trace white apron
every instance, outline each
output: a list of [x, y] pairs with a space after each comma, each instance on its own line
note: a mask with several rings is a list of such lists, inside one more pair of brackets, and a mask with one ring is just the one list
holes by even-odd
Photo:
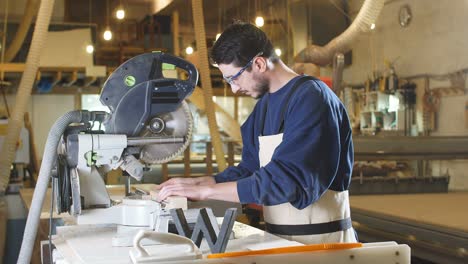
[[[355, 234], [351, 224], [348, 191], [337, 192], [331, 190], [327, 190], [318, 201], [301, 210], [294, 207], [289, 202], [273, 206], [263, 206], [263, 212], [266, 225], [268, 231], [289, 240], [293, 240], [305, 244], [310, 244], [333, 243], [344, 242], [348, 243], [357, 242]], [[282, 141], [283, 133], [267, 136], [259, 136], [259, 152], [260, 168], [269, 163], [276, 148]], [[327, 232], [331, 230], [340, 230], [342, 231]]]

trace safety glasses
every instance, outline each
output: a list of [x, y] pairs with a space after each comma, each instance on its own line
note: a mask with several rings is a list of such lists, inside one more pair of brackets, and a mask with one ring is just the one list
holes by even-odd
[[259, 52], [242, 68], [235, 74], [231, 76], [227, 77], [223, 76], [223, 78], [228, 84], [233, 85], [235, 80], [240, 77], [241, 74], [247, 69], [251, 66], [255, 58], [256, 58], [262, 55], [263, 53], [264, 52]]

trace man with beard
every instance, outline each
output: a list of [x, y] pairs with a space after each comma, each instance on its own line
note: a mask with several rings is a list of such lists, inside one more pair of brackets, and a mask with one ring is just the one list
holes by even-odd
[[351, 224], [348, 192], [353, 164], [353, 155], [352, 132], [346, 111], [342, 103], [326, 84], [313, 77], [299, 75], [285, 65], [275, 53], [271, 42], [263, 31], [248, 23], [236, 22], [228, 27], [215, 43], [211, 51], [211, 58], [218, 66], [226, 82], [229, 83], [234, 93], [241, 93], [259, 99], [253, 111], [241, 128], [243, 143], [242, 161], [236, 166], [230, 167], [217, 175], [195, 178], [173, 178], [161, 184], [158, 199], [163, 200], [172, 195], [184, 196], [194, 200], [212, 199], [239, 202], [243, 204], [252, 203], [262, 205], [267, 231], [305, 244], [347, 242], [356, 242], [356, 237]]

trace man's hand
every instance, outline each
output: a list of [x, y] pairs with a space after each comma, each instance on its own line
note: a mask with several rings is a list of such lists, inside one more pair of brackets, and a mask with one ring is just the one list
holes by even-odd
[[189, 177], [181, 178], [183, 177], [172, 178], [166, 181], [161, 184], [154, 187], [155, 190], [160, 190], [165, 187], [167, 186], [180, 185], [192, 185], [190, 186], [199, 185], [212, 185], [216, 183], [213, 176], [205, 176], [203, 177]]
[[163, 201], [170, 196], [181, 196], [186, 197], [191, 200], [204, 200], [211, 199], [235, 202], [239, 202], [239, 198], [237, 192], [237, 182], [232, 182], [220, 183], [216, 184], [214, 178], [210, 176], [204, 177], [182, 178], [173, 178], [154, 188], [159, 191], [156, 199], [159, 201]]
[[181, 196], [186, 197], [190, 200], [204, 200], [208, 198], [211, 189], [211, 185], [199, 185], [177, 184], [165, 185], [167, 186], [162, 187], [158, 194], [157, 199], [159, 201], [163, 201], [170, 196]]
[[164, 187], [166, 186], [177, 185], [182, 185], [180, 184], [187, 185], [195, 185], [195, 182], [193, 178], [184, 178], [179, 177], [175, 178], [172, 178], [164, 182], [159, 185], [157, 185], [153, 188], [156, 190], [160, 190]]

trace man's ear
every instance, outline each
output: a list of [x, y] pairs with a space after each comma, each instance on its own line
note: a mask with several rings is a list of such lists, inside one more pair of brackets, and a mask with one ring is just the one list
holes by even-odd
[[267, 69], [267, 65], [268, 61], [267, 61], [268, 59], [264, 57], [257, 57], [254, 61], [253, 66], [257, 71], [261, 72], [265, 72]]

